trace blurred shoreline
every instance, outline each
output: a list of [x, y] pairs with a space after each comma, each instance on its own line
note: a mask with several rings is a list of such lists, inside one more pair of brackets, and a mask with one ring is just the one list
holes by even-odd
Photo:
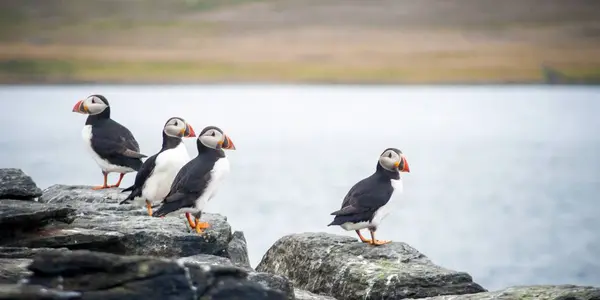
[[588, 0], [556, 1], [534, 0], [507, 0], [500, 2], [489, 0], [352, 0], [177, 0], [166, 2], [155, 0], [44, 0], [0, 1], [0, 84], [196, 84], [233, 83], [388, 84], [600, 84], [600, 21], [597, 17], [600, 1]]

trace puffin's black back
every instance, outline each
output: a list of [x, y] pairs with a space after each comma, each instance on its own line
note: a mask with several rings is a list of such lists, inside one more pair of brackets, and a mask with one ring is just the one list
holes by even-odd
[[190, 161], [180, 169], [173, 182], [169, 193], [165, 198], [160, 208], [153, 213], [153, 217], [160, 217], [177, 210], [186, 207], [193, 207], [196, 201], [202, 194], [211, 178], [211, 172], [217, 160], [223, 156], [223, 151], [207, 148], [198, 141], [199, 155]]
[[399, 173], [386, 170], [378, 163], [376, 168], [376, 172], [370, 176], [360, 181], [352, 187], [346, 195], [339, 210], [330, 214], [335, 215], [334, 220], [327, 226], [337, 225], [341, 225], [347, 222], [355, 223], [360, 222], [368, 222], [372, 220], [376, 211], [381, 207], [388, 203], [393, 193], [394, 189], [391, 183], [391, 179], [399, 179]]
[[111, 110], [107, 99], [101, 95], [92, 95], [102, 100], [108, 106], [101, 113], [94, 115], [89, 115], [86, 121], [85, 125], [91, 125], [92, 129], [91, 147], [97, 154], [112, 164], [116, 165], [129, 167], [137, 171], [141, 168], [142, 164], [141, 158], [146, 156], [141, 154], [136, 157], [130, 155], [126, 155], [128, 150], [136, 152], [140, 151], [139, 145], [132, 134], [127, 128], [110, 118]]

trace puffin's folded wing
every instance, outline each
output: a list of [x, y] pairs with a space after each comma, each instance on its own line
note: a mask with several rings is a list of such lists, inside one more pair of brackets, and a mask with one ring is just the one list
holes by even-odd
[[127, 147], [128, 143], [120, 138], [117, 139], [113, 138], [97, 137], [92, 138], [92, 146], [95, 152], [102, 156], [106, 157], [113, 156], [122, 156], [134, 158], [142, 158], [147, 156]]
[[343, 208], [330, 214], [333, 215], [349, 215], [375, 211], [387, 203], [392, 195], [393, 189], [391, 188], [380, 187], [376, 188], [365, 188], [358, 186], [353, 187], [346, 196], [343, 202]]

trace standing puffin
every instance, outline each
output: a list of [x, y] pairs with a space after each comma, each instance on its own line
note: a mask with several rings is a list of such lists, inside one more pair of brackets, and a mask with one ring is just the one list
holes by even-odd
[[[410, 172], [408, 164], [404, 154], [399, 150], [395, 148], [387, 148], [380, 156], [377, 164], [375, 173], [355, 184], [349, 191], [344, 199], [340, 210], [333, 212], [334, 220], [327, 226], [339, 225], [346, 230], [355, 230], [362, 242], [374, 245], [383, 245], [391, 241], [375, 240], [375, 233], [383, 218], [385, 218], [389, 212], [389, 202], [395, 190], [402, 191], [402, 182], [400, 176], [400, 172]], [[366, 228], [370, 231], [371, 239], [366, 239], [361, 235], [360, 230]]]
[[[94, 187], [95, 190], [115, 187], [119, 186], [125, 174], [139, 170], [142, 164], [142, 158], [147, 156], [140, 153], [139, 144], [128, 129], [110, 118], [110, 107], [106, 98], [101, 95], [91, 95], [84, 100], [78, 101], [75, 105], [72, 111], [78, 113], [89, 115], [82, 131], [82, 135], [86, 146], [94, 159], [101, 169], [104, 177], [104, 182], [102, 186]], [[112, 172], [117, 172], [121, 174], [118, 181], [115, 185], [108, 186], [107, 182], [107, 175]]]
[[[181, 168], [174, 180], [172, 184], [169, 192], [162, 202], [161, 206], [151, 215], [155, 217], [163, 217], [168, 214], [175, 212], [179, 213], [184, 211], [190, 226], [198, 233], [202, 233], [202, 229], [210, 227], [208, 223], [199, 221], [203, 210], [208, 201], [214, 196], [220, 183], [229, 171], [230, 165], [223, 149], [231, 150], [235, 150], [235, 146], [229, 137], [220, 129], [214, 126], [208, 126], [202, 130], [197, 139], [197, 145], [198, 155]], [[195, 221], [192, 220], [190, 214], [193, 214]]]
[[191, 125], [187, 123], [184, 119], [177, 117], [172, 117], [165, 123], [162, 133], [162, 146], [160, 151], [156, 154], [146, 159], [136, 175], [134, 184], [122, 191], [131, 191], [128, 197], [119, 204], [123, 204], [139, 197], [145, 200], [146, 205], [149, 215], [152, 216], [152, 206], [155, 202], [165, 198], [177, 173], [190, 159], [185, 145], [182, 140], [183, 137], [196, 137], [195, 133]]

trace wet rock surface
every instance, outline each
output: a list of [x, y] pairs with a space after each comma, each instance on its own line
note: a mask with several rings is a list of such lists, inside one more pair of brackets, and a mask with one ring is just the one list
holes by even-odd
[[441, 296], [426, 298], [428, 300], [493, 300], [497, 299], [506, 300], [529, 300], [533, 299], [540, 300], [600, 300], [600, 287], [579, 286], [571, 285], [539, 285], [535, 286], [521, 286], [508, 288], [503, 290], [466, 295]]
[[30, 176], [26, 175], [22, 170], [11, 168], [2, 168], [0, 171], [0, 199], [30, 200], [34, 199], [42, 195], [42, 191], [35, 183]]
[[295, 289], [294, 291], [295, 297], [296, 300], [336, 300], [335, 298], [327, 296], [319, 295], [303, 290], [299, 289]]
[[153, 257], [135, 256], [125, 256], [82, 250], [78, 251], [56, 252], [39, 253], [28, 268], [32, 273], [27, 284], [65, 291], [73, 291], [81, 293], [81, 299], [240, 299], [267, 299], [278, 300], [287, 298], [281, 292], [268, 289], [247, 279], [247, 273], [240, 268], [224, 266], [197, 266], [186, 264], [173, 260]]
[[29, 274], [27, 267], [32, 260], [30, 259], [0, 258], [0, 284], [15, 283], [25, 276]]
[[285, 236], [276, 242], [264, 256], [256, 271], [278, 274], [289, 278], [296, 288], [304, 289], [314, 293], [330, 296], [341, 299], [387, 299], [422, 298], [431, 296], [468, 294], [487, 291], [474, 282], [469, 274], [443, 268], [432, 263], [427, 257], [405, 243], [392, 243], [381, 246], [373, 246], [362, 243], [353, 238], [323, 233], [305, 233]]
[[81, 293], [70, 291], [64, 291], [52, 289], [48, 289], [44, 287], [27, 285], [5, 284], [0, 284], [0, 300], [62, 300], [81, 299]]

